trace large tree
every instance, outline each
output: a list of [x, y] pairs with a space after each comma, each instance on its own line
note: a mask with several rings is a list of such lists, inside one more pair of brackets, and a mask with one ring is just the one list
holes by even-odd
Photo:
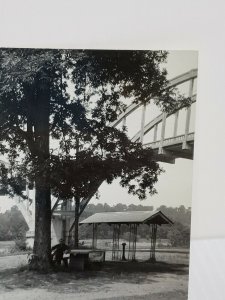
[[140, 199], [146, 198], [146, 190], [151, 194], [155, 192], [154, 185], [160, 172], [159, 166], [154, 159], [151, 149], [143, 149], [141, 143], [132, 143], [126, 133], [126, 128], [118, 129], [109, 126], [132, 101], [138, 103], [147, 103], [152, 99], [165, 111], [189, 104], [188, 100], [179, 96], [174, 88], [168, 88], [167, 73], [160, 65], [166, 61], [167, 53], [162, 51], [124, 51], [62, 50], [14, 49], [0, 49], [0, 151], [7, 158], [8, 164], [1, 167], [1, 181], [10, 195], [18, 194], [25, 198], [22, 189], [24, 179], [35, 183], [35, 231], [34, 252], [36, 259], [33, 265], [39, 269], [48, 268], [50, 263], [50, 254], [51, 194], [64, 200], [75, 198], [78, 208], [81, 200], [86, 198], [93, 194], [100, 183], [105, 180], [110, 183], [117, 177], [121, 177], [121, 185], [128, 188], [128, 192], [138, 195]]

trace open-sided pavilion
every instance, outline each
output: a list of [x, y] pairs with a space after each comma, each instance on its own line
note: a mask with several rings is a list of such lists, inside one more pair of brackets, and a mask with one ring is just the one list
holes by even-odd
[[107, 224], [113, 226], [113, 232], [112, 255], [112, 260], [119, 260], [119, 253], [120, 231], [121, 225], [126, 224], [129, 228], [129, 245], [128, 252], [129, 254], [128, 259], [135, 260], [136, 253], [137, 231], [138, 225], [145, 224], [149, 225], [150, 231], [150, 261], [155, 261], [156, 236], [157, 232], [157, 226], [162, 226], [160, 225], [166, 224], [172, 225], [173, 223], [167, 216], [160, 211], [127, 211], [125, 212], [111, 212], [97, 213], [80, 222], [80, 225], [85, 224], [92, 225], [93, 229], [92, 244], [92, 248], [95, 249], [97, 248], [97, 231], [98, 225], [103, 224]]

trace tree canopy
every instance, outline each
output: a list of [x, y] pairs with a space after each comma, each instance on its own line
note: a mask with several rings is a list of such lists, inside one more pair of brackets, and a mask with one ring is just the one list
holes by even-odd
[[[76, 196], [83, 198], [87, 197], [93, 187], [93, 182], [105, 180], [110, 184], [114, 178], [121, 177], [122, 186], [127, 187], [129, 192], [137, 194], [141, 200], [146, 197], [146, 188], [151, 193], [155, 193], [154, 184], [160, 171], [158, 164], [152, 159], [151, 150], [142, 148], [141, 144], [131, 142], [126, 134], [126, 128], [119, 130], [110, 126], [125, 109], [131, 101], [138, 103], [146, 103], [152, 100], [164, 110], [168, 111], [182, 105], [187, 105], [188, 101], [179, 95], [175, 89], [167, 87], [166, 70], [161, 68], [161, 64], [166, 61], [167, 51], [123, 51], [67, 50], [17, 49], [1, 49], [0, 54], [0, 127], [1, 153], [7, 156], [10, 167], [2, 167], [2, 183], [7, 187], [10, 194], [16, 193], [23, 196], [21, 189], [22, 183], [25, 177], [32, 182], [38, 174], [44, 172], [45, 167], [50, 167], [50, 181], [52, 192], [56, 197], [67, 199]], [[42, 88], [43, 82], [48, 86], [44, 93], [49, 93], [49, 103], [45, 109], [49, 111], [49, 133], [51, 137], [49, 158], [47, 156], [48, 163], [40, 167], [40, 163], [37, 158], [41, 151], [38, 139], [38, 133], [35, 129], [35, 124], [42, 122], [38, 109], [38, 94]]]

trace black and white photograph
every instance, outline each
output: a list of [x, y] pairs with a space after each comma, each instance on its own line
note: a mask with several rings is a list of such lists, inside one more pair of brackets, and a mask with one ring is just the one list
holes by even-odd
[[198, 50], [136, 50], [13, 48], [0, 48], [0, 299], [140, 299], [187, 300], [188, 296], [193, 171], [195, 136], [195, 118], [198, 95]]

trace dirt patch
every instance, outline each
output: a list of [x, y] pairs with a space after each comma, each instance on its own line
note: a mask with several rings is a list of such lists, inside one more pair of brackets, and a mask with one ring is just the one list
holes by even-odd
[[92, 265], [88, 271], [84, 272], [77, 272], [61, 270], [54, 273], [42, 274], [22, 268], [15, 270], [8, 270], [0, 272], [0, 299], [5, 299], [10, 300], [15, 298], [19, 300], [31, 299], [56, 299], [71, 299], [71, 294], [74, 299], [94, 299], [111, 299], [146, 299], [150, 300], [161, 299], [170, 300], [174, 299], [179, 300], [187, 299], [188, 265], [174, 265], [162, 263], [157, 263], [153, 264], [140, 262], [120, 262], [107, 262], [101, 266]]

